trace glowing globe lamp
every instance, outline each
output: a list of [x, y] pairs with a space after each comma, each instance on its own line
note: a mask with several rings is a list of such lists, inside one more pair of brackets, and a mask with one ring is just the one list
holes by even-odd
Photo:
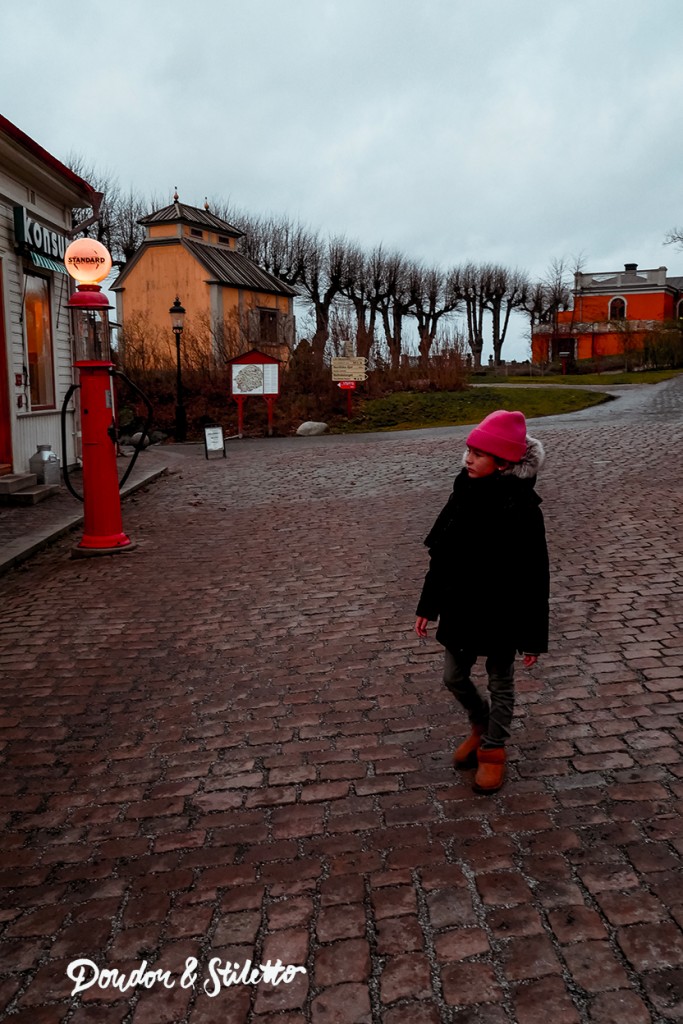
[[88, 238], [79, 238], [72, 242], [65, 251], [64, 260], [67, 271], [78, 283], [76, 292], [71, 295], [67, 302], [72, 314], [76, 361], [93, 360], [110, 362], [110, 334], [108, 311], [112, 308], [97, 282], [106, 278], [112, 267], [112, 258], [106, 247], [96, 240]]

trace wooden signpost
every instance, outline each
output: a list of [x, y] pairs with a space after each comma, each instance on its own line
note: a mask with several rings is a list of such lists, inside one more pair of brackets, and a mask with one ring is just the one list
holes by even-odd
[[363, 381], [367, 379], [367, 359], [364, 357], [336, 357], [331, 360], [332, 374], [332, 382]]
[[332, 376], [332, 381], [337, 383], [339, 388], [347, 391], [347, 417], [352, 418], [352, 395], [357, 386], [357, 382], [367, 380], [367, 359], [363, 357], [336, 357], [331, 360]]

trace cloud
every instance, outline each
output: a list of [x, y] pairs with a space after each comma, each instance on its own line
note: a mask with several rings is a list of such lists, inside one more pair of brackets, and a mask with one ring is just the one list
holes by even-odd
[[[554, 5], [541, 0], [423, 0], [267, 0], [121, 1], [113, 8], [89, 8], [87, 18], [65, 18], [61, 6], [30, 0], [2, 13], [6, 43], [0, 75], [5, 115], [57, 156], [76, 151], [98, 166], [114, 170], [122, 184], [169, 200], [175, 184], [188, 203], [219, 196], [248, 211], [286, 213], [326, 232], [345, 234], [369, 247], [380, 242], [434, 264], [495, 260], [540, 275], [553, 257], [586, 252], [590, 269], [612, 269], [629, 260], [652, 266], [681, 259], [660, 244], [668, 227], [683, 220], [679, 190], [682, 137], [679, 110], [683, 78], [679, 5], [673, 0], [647, 5], [629, 0], [559, 0]], [[27, 41], [37, 61], [31, 73], [26, 70]]]

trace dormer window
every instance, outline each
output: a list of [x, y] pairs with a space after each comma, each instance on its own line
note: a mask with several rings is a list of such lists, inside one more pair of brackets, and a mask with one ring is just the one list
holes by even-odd
[[231, 241], [230, 237], [225, 235], [219, 235], [218, 238], [218, 242], [221, 244], [230, 245]]
[[190, 228], [190, 232], [191, 236], [203, 239], [203, 232], [199, 229], [194, 228]]
[[626, 317], [626, 304], [624, 298], [616, 297], [610, 301], [609, 310], [609, 320], [624, 320]]

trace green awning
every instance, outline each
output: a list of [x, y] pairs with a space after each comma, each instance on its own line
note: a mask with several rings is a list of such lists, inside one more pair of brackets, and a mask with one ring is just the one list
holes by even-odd
[[60, 263], [42, 254], [31, 251], [30, 254], [31, 259], [34, 264], [48, 270], [68, 275], [68, 272], [63, 263]]

